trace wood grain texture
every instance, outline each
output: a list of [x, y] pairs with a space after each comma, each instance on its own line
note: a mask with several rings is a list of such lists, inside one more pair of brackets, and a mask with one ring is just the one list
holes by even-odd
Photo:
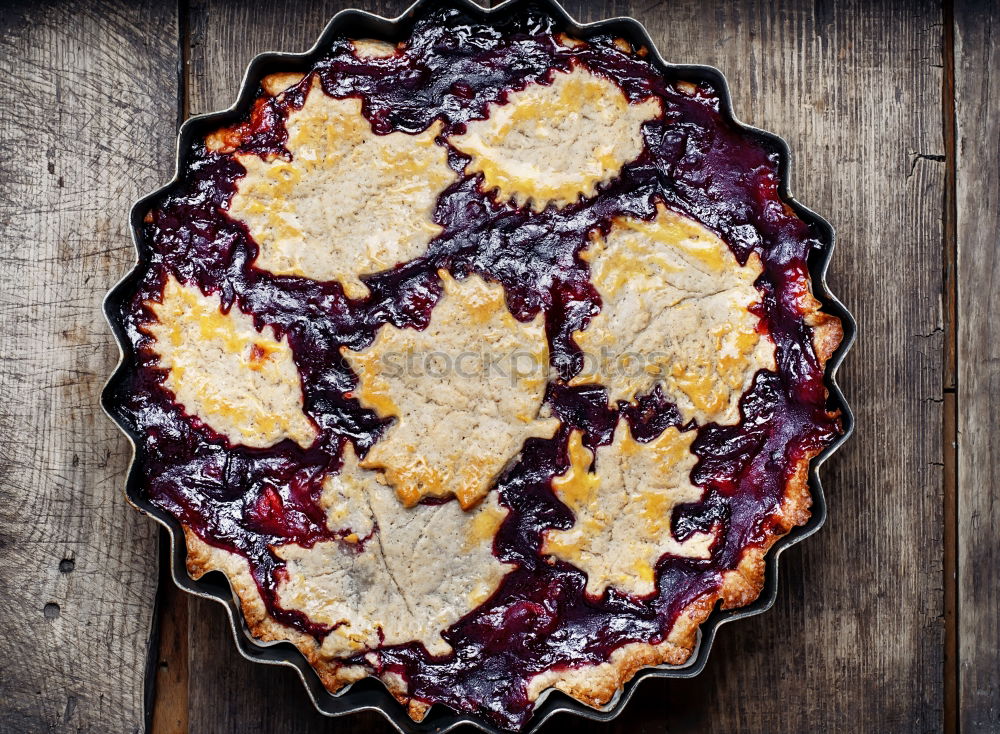
[[[552, 730], [651, 732], [937, 731], [942, 727], [943, 615], [942, 564], [942, 406], [944, 349], [942, 304], [942, 214], [944, 174], [942, 142], [941, 9], [936, 3], [798, 3], [745, 0], [708, 7], [698, 0], [596, 2], [567, 0], [566, 7], [583, 21], [627, 13], [643, 20], [669, 61], [715, 64], [729, 76], [739, 117], [786, 137], [797, 156], [791, 184], [799, 199], [831, 219], [840, 234], [830, 285], [858, 315], [862, 337], [842, 373], [842, 383], [858, 414], [858, 434], [823, 470], [831, 517], [823, 532], [783, 556], [780, 598], [770, 613], [723, 628], [705, 674], [690, 682], [646, 681], [622, 717], [611, 726], [557, 718]], [[320, 731], [339, 730], [390, 731], [374, 717], [326, 721], [310, 710], [307, 697], [292, 672], [249, 664], [236, 654], [221, 608], [200, 600], [190, 600], [191, 731]], [[259, 50], [308, 48], [339, 3], [300, 2], [247, 9], [236, 3], [196, 0], [191, 9], [189, 109], [193, 114], [227, 106], [234, 99], [245, 63]], [[392, 16], [407, 3], [357, 3], [361, 7]]]
[[1000, 732], [1000, 584], [997, 579], [1000, 566], [1000, 452], [995, 445], [1000, 426], [1000, 332], [993, 311], [1000, 306], [996, 292], [1000, 286], [1000, 268], [997, 258], [1000, 235], [1000, 93], [1000, 8], [994, 3], [959, 0], [954, 7], [955, 28], [956, 166], [958, 317], [959, 552], [958, 556], [960, 684], [959, 695], [962, 734]]
[[188, 601], [186, 593], [173, 582], [169, 566], [169, 537], [166, 529], [161, 529], [160, 559], [164, 559], [161, 566], [158, 589], [156, 626], [157, 656], [153, 673], [155, 677], [155, 698], [152, 704], [150, 729], [155, 734], [185, 734], [189, 731], [188, 668]]
[[126, 440], [100, 410], [99, 393], [119, 354], [99, 308], [104, 293], [135, 260], [126, 222], [131, 200], [169, 178], [177, 112], [176, 9], [171, 3], [119, 1], [89, 3], [24, 3], [5, 6], [0, 14], [0, 141], [0, 315], [0, 621], [0, 732], [138, 732], [144, 728], [144, 677], [156, 578], [156, 526], [127, 506], [122, 489], [130, 451]]
[[394, 731], [379, 714], [366, 712], [332, 720], [319, 714], [313, 706], [297, 673], [288, 667], [266, 665], [246, 660], [237, 653], [225, 609], [217, 603], [192, 597], [190, 609], [190, 642], [189, 729], [190, 733], [241, 734], [254, 731], [269, 734], [363, 734]]
[[251, 5], [233, 0], [192, 0], [190, 7], [190, 41], [187, 102], [190, 116], [227, 108], [235, 101], [245, 69], [255, 55], [268, 51], [302, 52], [311, 48], [330, 19], [340, 10], [357, 8], [388, 17], [397, 17], [413, 3], [407, 0], [299, 0], [295, 2], [272, 0]]

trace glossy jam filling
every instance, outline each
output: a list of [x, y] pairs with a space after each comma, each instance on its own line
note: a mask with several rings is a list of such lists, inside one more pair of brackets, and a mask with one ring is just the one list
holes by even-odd
[[[683, 82], [645, 56], [625, 51], [605, 36], [574, 49], [558, 43], [555, 22], [538, 10], [483, 25], [455, 11], [438, 11], [418, 21], [399, 55], [385, 59], [357, 59], [347, 39], [336, 41], [313, 68], [331, 96], [361, 96], [365, 115], [377, 132], [419, 132], [441, 118], [449, 135], [515, 90], [575, 61], [616, 81], [633, 102], [655, 94], [662, 100], [664, 116], [643, 126], [647, 150], [592, 200], [539, 213], [496, 202], [477, 189], [477, 178], [464, 178], [440, 195], [435, 220], [445, 228], [423, 257], [366, 280], [372, 295], [363, 301], [348, 301], [337, 284], [267, 273], [250, 267], [258, 250], [245, 229], [224, 213], [244, 168], [229, 155], [210, 152], [199, 143], [186, 152], [183, 180], [153, 205], [141, 236], [146, 264], [120, 314], [131, 341], [130, 368], [116, 390], [119, 417], [139, 435], [139, 464], [148, 498], [212, 544], [246, 557], [273, 618], [321, 639], [330, 630], [277, 603], [275, 590], [283, 568], [270, 546], [293, 542], [307, 546], [332, 537], [317, 501], [324, 475], [338, 470], [343, 443], [351, 440], [362, 453], [377, 440], [385, 424], [349, 397], [356, 381], [338, 351], [342, 345], [364, 349], [382, 323], [422, 327], [441, 293], [435, 271], [443, 266], [458, 276], [473, 272], [503, 284], [512, 313], [525, 320], [544, 310], [553, 366], [561, 378], [550, 383], [546, 400], [564, 425], [552, 440], [531, 439], [495, 487], [510, 513], [496, 537], [495, 555], [517, 565], [492, 598], [443, 634], [455, 653], [433, 660], [417, 643], [381, 649], [381, 667], [403, 675], [414, 698], [476, 713], [508, 728], [522, 726], [532, 712], [525, 685], [532, 675], [555, 666], [601, 662], [628, 641], [660, 642], [684, 606], [718, 590], [723, 572], [736, 566], [745, 548], [769, 541], [792, 467], [833, 440], [841, 428], [828, 409], [822, 371], [796, 303], [807, 284], [807, 258], [818, 237], [779, 197], [777, 151], [722, 119], [715, 90]], [[705, 489], [703, 501], [678, 508], [673, 519], [678, 540], [720, 524], [723, 530], [709, 560], [663, 557], [656, 569], [658, 593], [647, 599], [630, 598], [611, 589], [599, 601], [585, 597], [583, 573], [566, 563], [545, 561], [539, 553], [543, 529], [570, 527], [574, 517], [551, 493], [550, 479], [567, 468], [566, 444], [570, 428], [582, 428], [591, 447], [610, 442], [615, 417], [600, 387], [569, 388], [564, 383], [580, 369], [581, 356], [570, 338], [600, 306], [579, 253], [594, 228], [607, 232], [613, 216], [653, 217], [655, 197], [719, 233], [742, 264], [753, 251], [762, 258], [760, 319], [776, 345], [777, 372], [761, 372], [742, 401], [739, 425], [702, 427], [692, 449], [699, 458], [692, 479]], [[264, 450], [232, 445], [173, 404], [140, 326], [153, 318], [142, 302], [160, 298], [167, 273], [216, 293], [288, 336], [303, 383], [305, 408], [322, 433], [307, 451], [288, 440]], [[240, 152], [283, 152], [287, 109], [302, 105], [305, 85], [277, 100], [263, 96], [237, 131]], [[657, 391], [623, 410], [637, 439], [650, 438], [680, 420], [676, 408]], [[450, 165], [460, 173], [469, 159], [450, 149]]]

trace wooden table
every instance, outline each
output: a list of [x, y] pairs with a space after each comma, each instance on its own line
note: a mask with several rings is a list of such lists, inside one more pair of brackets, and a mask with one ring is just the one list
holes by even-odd
[[[582, 21], [626, 13], [642, 19], [669, 61], [715, 64], [729, 76], [739, 117], [786, 137], [796, 155], [791, 188], [802, 201], [831, 219], [840, 234], [829, 283], [859, 318], [860, 339], [842, 371], [842, 385], [859, 418], [856, 435], [823, 470], [831, 514], [824, 530], [783, 557], [779, 602], [770, 613], [723, 628], [704, 675], [688, 682], [648, 681], [614, 726], [573, 721], [577, 732], [1000, 731], [1000, 454], [995, 447], [1000, 405], [1000, 329], [991, 318], [1000, 277], [1000, 8], [971, 0], [821, 3], [768, 0], [704, 3], [699, 0], [575, 2], [565, 4]], [[219, 0], [110, 0], [106, 2], [23, 3], [0, 10], [0, 315], [0, 732], [99, 732], [286, 733], [388, 731], [376, 714], [327, 721], [315, 713], [291, 671], [249, 664], [237, 656], [220, 606], [182, 596], [156, 574], [160, 537], [154, 523], [127, 508], [121, 492], [129, 452], [126, 441], [98, 409], [98, 393], [118, 354], [98, 308], [101, 296], [133, 261], [125, 216], [131, 201], [171, 177], [176, 126], [184, 116], [228, 106], [249, 58], [263, 49], [304, 50], [344, 2], [311, 0], [254, 4]], [[367, 9], [394, 16], [408, 3], [354, 0]], [[144, 680], [147, 654], [155, 656], [155, 680]]]

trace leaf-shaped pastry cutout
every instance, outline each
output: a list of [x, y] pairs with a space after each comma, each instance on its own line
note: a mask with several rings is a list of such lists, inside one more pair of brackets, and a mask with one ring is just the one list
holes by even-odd
[[250, 153], [236, 156], [248, 173], [236, 182], [237, 191], [230, 204], [229, 215], [245, 224], [260, 249], [254, 266], [279, 275], [297, 275], [321, 281], [337, 280], [350, 298], [367, 296], [369, 290], [358, 277], [388, 269], [421, 255], [429, 242], [443, 230], [433, 220], [438, 194], [458, 177], [448, 165], [447, 149], [434, 141], [443, 128], [439, 121], [417, 135], [398, 132], [378, 136], [362, 113], [360, 98], [336, 99], [325, 94], [315, 76], [302, 109], [290, 111], [286, 122], [290, 160], [278, 156], [266, 160]]
[[630, 218], [616, 218], [607, 237], [596, 236], [582, 256], [591, 266], [591, 280], [602, 298], [601, 310], [574, 339], [585, 355], [583, 370], [570, 384], [599, 383], [609, 388], [609, 402], [630, 401], [660, 385], [668, 398], [677, 404], [685, 422], [731, 424], [739, 421], [738, 401], [750, 386], [758, 369], [775, 369], [773, 341], [759, 330], [760, 319], [750, 310], [760, 302], [760, 292], [753, 286], [762, 269], [756, 253], [742, 267], [726, 244], [707, 228], [660, 205], [653, 221]]
[[373, 344], [361, 352], [343, 351], [360, 380], [356, 395], [362, 404], [395, 421], [368, 453], [361, 465], [382, 470], [404, 504], [410, 506], [424, 497], [457, 497], [464, 508], [470, 506], [486, 494], [499, 472], [520, 450], [525, 438], [552, 436], [559, 421], [540, 417], [548, 370], [548, 350], [542, 314], [529, 323], [517, 321], [507, 309], [502, 285], [485, 283], [477, 274], [458, 282], [440, 270], [445, 290], [425, 330], [398, 329], [389, 324], [382, 326]]
[[222, 312], [219, 295], [206, 296], [195, 286], [183, 285], [168, 276], [161, 303], [150, 301], [146, 304], [158, 319], [143, 328], [154, 339], [150, 349], [157, 355], [159, 366], [168, 371], [163, 385], [174, 394], [176, 400], [185, 410], [234, 443], [263, 449], [288, 437], [303, 447], [311, 446], [317, 435], [316, 427], [304, 413], [301, 380], [286, 338], [278, 340], [270, 326], [257, 331], [251, 317], [233, 306], [228, 313]]
[[577, 201], [580, 196], [591, 197], [597, 193], [597, 186], [616, 177], [622, 166], [638, 157], [644, 146], [642, 124], [660, 114], [660, 102], [654, 97], [632, 105], [617, 84], [580, 66], [574, 66], [569, 73], [553, 71], [550, 83], [530, 85], [523, 90], [511, 93], [505, 104], [491, 105], [487, 119], [468, 123], [466, 133], [448, 138], [450, 144], [472, 158], [465, 173], [482, 173], [484, 191], [498, 190], [502, 199], [512, 199], [522, 206], [530, 201], [538, 211], [551, 202], [561, 207]]
[[352, 449], [347, 446], [342, 471], [326, 480], [321, 501], [328, 513], [328, 525], [335, 530], [345, 530], [345, 520], [352, 531], [345, 540], [321, 541], [308, 548], [295, 544], [278, 546], [275, 553], [287, 562], [284, 577], [276, 590], [282, 607], [302, 611], [313, 621], [335, 627], [322, 643], [323, 655], [345, 656], [381, 646], [421, 641], [431, 654], [444, 655], [452, 650], [439, 634], [487, 599], [512, 567], [493, 556], [493, 539], [507, 513], [493, 493], [470, 511], [463, 511], [456, 501], [405, 508], [375, 472], [361, 469]]
[[681, 432], [673, 426], [648, 443], [637, 442], [632, 436], [627, 422], [623, 420], [618, 427], [612, 445], [597, 448], [596, 456], [582, 444], [582, 434], [576, 430], [571, 433], [569, 444], [570, 468], [552, 480], [552, 487], [557, 497], [574, 512], [575, 522], [569, 529], [545, 531], [542, 551], [573, 564], [588, 574], [587, 592], [598, 597], [609, 585], [634, 595], [647, 595], [655, 591], [654, 568], [659, 558], [666, 554], [697, 558], [708, 558], [714, 533], [694, 533], [682, 541], [676, 540], [671, 529], [673, 509], [680, 504], [701, 500], [703, 490], [691, 484], [690, 473], [698, 458], [689, 451], [696, 431]]

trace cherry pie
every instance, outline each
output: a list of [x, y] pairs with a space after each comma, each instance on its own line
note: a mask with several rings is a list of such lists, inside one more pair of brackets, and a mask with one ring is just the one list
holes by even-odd
[[144, 494], [185, 527], [189, 573], [225, 572], [256, 638], [295, 643], [332, 693], [367, 676], [378, 677], [418, 721], [438, 702], [513, 730], [525, 725], [541, 692], [554, 687], [590, 705], [603, 705], [642, 666], [685, 663], [695, 646], [697, 629], [713, 608], [745, 606], [761, 592], [765, 553], [778, 537], [809, 519], [808, 462], [842, 432], [838, 413], [829, 409], [823, 371], [843, 332], [812, 295], [806, 260], [818, 236], [778, 195], [778, 155], [754, 136], [723, 118], [716, 90], [663, 69], [648, 50], [616, 37], [571, 38], [541, 9], [478, 22], [456, 10], [438, 9], [420, 16], [404, 42], [339, 38], [307, 72], [269, 75], [244, 121], [208, 135], [187, 152], [180, 182], [152, 204], [141, 234], [150, 258], [121, 314], [133, 349], [118, 411], [139, 439]]

